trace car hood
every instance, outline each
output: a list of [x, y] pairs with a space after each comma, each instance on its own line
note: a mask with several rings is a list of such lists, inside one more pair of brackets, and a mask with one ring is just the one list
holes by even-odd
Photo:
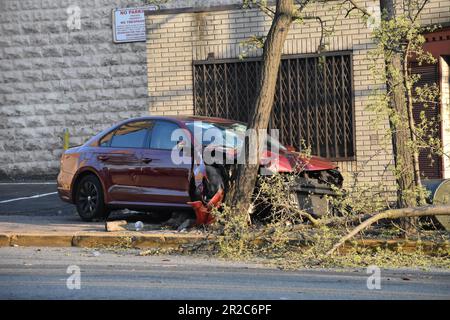
[[274, 172], [283, 172], [306, 171], [321, 171], [326, 170], [337, 169], [337, 165], [331, 161], [327, 159], [321, 157], [315, 156], [309, 156], [296, 152], [283, 152], [277, 155], [268, 151], [263, 154], [261, 161], [261, 165]]
[[[337, 169], [337, 165], [333, 162], [325, 158], [317, 156], [309, 156], [299, 152], [287, 151], [282, 151], [277, 153], [266, 150], [261, 156], [260, 161], [260, 165], [268, 169], [273, 172], [318, 171]], [[212, 148], [225, 154], [231, 154], [231, 156], [236, 156], [236, 149], [232, 148], [222, 148], [216, 146]], [[207, 146], [204, 150], [208, 148]]]
[[307, 156], [299, 154], [295, 156], [302, 162], [303, 162], [304, 167], [303, 165], [304, 170], [309, 171], [314, 171], [325, 170], [336, 169], [337, 165], [333, 162], [325, 158], [317, 156]]

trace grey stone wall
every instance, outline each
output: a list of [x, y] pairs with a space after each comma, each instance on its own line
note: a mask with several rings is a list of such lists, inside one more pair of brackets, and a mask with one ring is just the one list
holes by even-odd
[[[48, 175], [56, 175], [62, 150], [64, 128], [69, 128], [71, 145], [81, 144], [89, 137], [115, 122], [125, 118], [147, 114], [146, 42], [119, 44], [112, 43], [112, 8], [142, 5], [144, 1], [108, 0], [0, 0], [0, 179]], [[67, 6], [76, 5], [81, 8], [81, 30], [70, 31], [67, 26]]]

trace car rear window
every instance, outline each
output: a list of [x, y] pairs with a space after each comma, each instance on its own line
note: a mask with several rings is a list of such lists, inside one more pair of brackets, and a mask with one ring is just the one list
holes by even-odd
[[151, 133], [150, 145], [150, 149], [155, 149], [172, 150], [176, 146], [177, 142], [176, 140], [172, 140], [172, 133], [176, 130], [181, 128], [175, 123], [166, 121], [157, 121], [154, 126]]
[[145, 142], [148, 130], [151, 126], [151, 123], [146, 121], [140, 121], [136, 122], [128, 123], [122, 126], [115, 131], [110, 143], [110, 147], [117, 148], [119, 147], [124, 148], [142, 148]]

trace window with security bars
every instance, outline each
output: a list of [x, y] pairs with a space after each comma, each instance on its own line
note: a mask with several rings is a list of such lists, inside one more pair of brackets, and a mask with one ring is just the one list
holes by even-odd
[[[426, 119], [432, 123], [437, 124], [437, 132], [428, 131], [427, 134], [432, 136], [436, 134], [435, 138], [441, 138], [441, 129], [439, 99], [436, 97], [434, 101], [429, 101], [427, 104], [415, 101], [413, 104], [413, 116], [416, 123], [421, 123], [421, 112], [423, 112]], [[438, 179], [442, 178], [442, 157], [433, 152], [428, 148], [419, 150], [419, 168], [423, 177], [429, 179]], [[414, 84], [414, 87], [423, 87], [426, 85], [430, 86], [435, 85], [439, 85], [439, 70], [437, 64], [428, 64], [410, 63], [412, 74], [421, 76], [418, 82]], [[415, 95], [415, 90], [413, 92]]]
[[[354, 138], [354, 119], [352, 73], [352, 61], [350, 51], [323, 55], [293, 56], [283, 56], [278, 75], [274, 104], [268, 128], [279, 129], [280, 139], [283, 144], [292, 146], [299, 150], [305, 145], [311, 147], [312, 154], [337, 160], [351, 160], [355, 157]], [[194, 61], [194, 106], [195, 114], [199, 115], [221, 117], [247, 122], [257, 90], [256, 86], [261, 67], [261, 59], [242, 59]]]

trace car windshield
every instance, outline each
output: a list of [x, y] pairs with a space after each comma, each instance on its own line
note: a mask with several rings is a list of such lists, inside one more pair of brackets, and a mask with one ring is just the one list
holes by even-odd
[[[240, 149], [242, 147], [247, 127], [243, 124], [238, 122], [230, 123], [217, 123], [205, 121], [192, 121], [185, 124], [193, 135], [201, 133], [202, 141], [203, 146], [212, 145], [219, 145], [227, 147]], [[285, 151], [286, 149], [278, 140], [267, 134], [267, 146], [268, 150], [281, 150]]]

